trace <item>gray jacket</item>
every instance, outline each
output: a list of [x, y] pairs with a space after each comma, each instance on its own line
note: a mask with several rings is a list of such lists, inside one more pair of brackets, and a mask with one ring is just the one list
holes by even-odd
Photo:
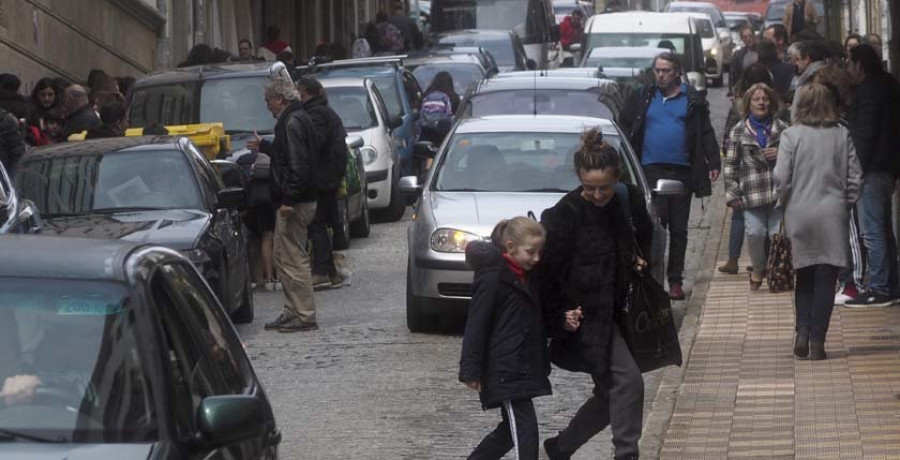
[[775, 182], [778, 204], [784, 211], [785, 230], [792, 243], [793, 264], [795, 269], [821, 264], [843, 267], [847, 266], [847, 247], [849, 239], [849, 210], [851, 205], [857, 201], [862, 184], [862, 171], [849, 131], [844, 126], [820, 127], [799, 125], [786, 129], [781, 136], [777, 162], [774, 169]]

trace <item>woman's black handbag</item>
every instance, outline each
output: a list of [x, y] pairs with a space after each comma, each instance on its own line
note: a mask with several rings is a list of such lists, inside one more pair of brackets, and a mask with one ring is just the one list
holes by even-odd
[[669, 293], [648, 273], [634, 271], [624, 309], [619, 312], [619, 320], [620, 330], [640, 371], [644, 373], [671, 365], [682, 365], [682, 355], [679, 340], [673, 317]]

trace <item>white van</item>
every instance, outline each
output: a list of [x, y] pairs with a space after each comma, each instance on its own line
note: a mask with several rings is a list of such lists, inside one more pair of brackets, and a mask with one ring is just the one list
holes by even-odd
[[711, 64], [710, 71], [717, 66], [715, 61], [708, 63], [704, 61], [703, 47], [696, 19], [685, 13], [663, 13], [635, 11], [594, 15], [585, 23], [585, 54], [589, 55], [591, 49], [599, 47], [631, 47], [672, 48], [681, 59], [684, 72], [689, 84], [700, 90], [706, 89], [707, 64]]

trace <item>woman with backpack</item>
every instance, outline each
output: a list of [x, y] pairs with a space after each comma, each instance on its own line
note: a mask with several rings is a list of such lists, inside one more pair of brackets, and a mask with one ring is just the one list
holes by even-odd
[[[420, 140], [430, 142], [435, 146], [440, 146], [452, 127], [454, 115], [460, 103], [460, 96], [455, 92], [452, 77], [447, 71], [437, 73], [425, 93], [419, 111], [420, 118], [419, 123], [421, 130]], [[429, 156], [425, 163], [425, 170], [430, 168], [433, 158]]]

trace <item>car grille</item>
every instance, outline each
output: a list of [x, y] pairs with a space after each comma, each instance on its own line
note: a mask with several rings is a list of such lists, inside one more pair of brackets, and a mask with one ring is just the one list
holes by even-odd
[[438, 283], [438, 291], [441, 296], [452, 297], [471, 297], [472, 293], [472, 285], [467, 283]]

